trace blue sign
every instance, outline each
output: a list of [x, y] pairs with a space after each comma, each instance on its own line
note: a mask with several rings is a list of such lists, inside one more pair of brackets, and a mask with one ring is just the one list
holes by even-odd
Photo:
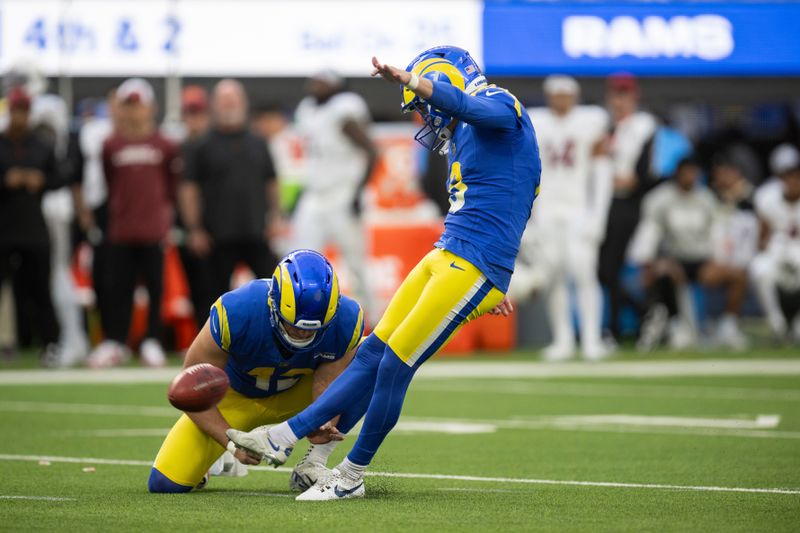
[[502, 3], [490, 1], [486, 4], [484, 14], [484, 64], [489, 75], [545, 75], [556, 72], [580, 75], [605, 75], [620, 70], [642, 75], [690, 76], [717, 75], [800, 75], [800, 3], [767, 3], [696, 2], [688, 3]]

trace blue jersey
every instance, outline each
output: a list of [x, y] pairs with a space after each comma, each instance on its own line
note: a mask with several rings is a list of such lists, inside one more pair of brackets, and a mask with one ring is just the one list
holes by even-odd
[[232, 388], [247, 397], [267, 397], [285, 390], [296, 384], [303, 375], [311, 374], [320, 363], [338, 360], [358, 344], [363, 332], [363, 313], [357, 301], [341, 295], [338, 311], [324, 332], [322, 340], [310, 349], [295, 349], [289, 352], [276, 338], [270, 322], [268, 296], [272, 279], [258, 279], [220, 297], [211, 308], [209, 321], [212, 337], [219, 347], [229, 354], [225, 370], [230, 380]]
[[454, 130], [449, 149], [450, 170], [447, 185], [450, 196], [450, 208], [445, 221], [445, 231], [435, 246], [450, 251], [474, 264], [502, 293], [507, 291], [522, 237], [540, 183], [541, 165], [535, 132], [528, 115], [514, 96], [504, 89], [491, 85], [479, 89], [475, 94], [469, 95], [448, 83], [433, 81], [433, 93], [427, 102], [459, 120]]

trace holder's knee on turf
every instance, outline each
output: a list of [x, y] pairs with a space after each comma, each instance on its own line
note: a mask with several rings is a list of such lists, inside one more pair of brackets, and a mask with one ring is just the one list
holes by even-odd
[[194, 488], [192, 486], [182, 485], [174, 482], [168, 478], [154, 467], [151, 470], [148, 482], [148, 489], [150, 493], [185, 493], [190, 491]]

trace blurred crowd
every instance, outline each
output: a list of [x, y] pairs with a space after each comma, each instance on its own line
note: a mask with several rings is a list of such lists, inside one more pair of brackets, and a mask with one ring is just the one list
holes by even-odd
[[[106, 367], [126, 363], [136, 350], [145, 366], [163, 366], [168, 338], [161, 301], [175, 279], [164, 274], [177, 263], [188, 288], [183, 310], [195, 328], [204, 324], [215, 298], [231, 288], [239, 265], [246, 265], [254, 277], [271, 277], [278, 256], [291, 249], [336, 247], [350, 275], [353, 294], [374, 317], [377, 312], [369, 282], [362, 218], [363, 190], [380, 155], [370, 134], [370, 112], [364, 100], [331, 71], [318, 72], [306, 84], [307, 94], [292, 112], [265, 101], [251, 105], [243, 85], [232, 78], [219, 81], [210, 92], [198, 85], [183, 86], [179, 119], [158, 124], [159, 108], [153, 88], [143, 78], [128, 79], [101, 98], [80, 101], [73, 115], [60, 97], [46, 92], [47, 80], [24, 68], [4, 76], [4, 108], [0, 138], [0, 348], [7, 359], [26, 346], [40, 347], [43, 365]], [[632, 337], [643, 352], [664, 344], [683, 349], [709, 343], [740, 350], [750, 343], [740, 326], [742, 313], [762, 313], [776, 341], [800, 340], [800, 153], [794, 138], [776, 146], [769, 159], [770, 177], [763, 181], [753, 172], [747, 144], [730, 144], [703, 161], [688, 138], [639, 106], [643, 96], [635, 77], [621, 73], [608, 79], [605, 106], [581, 105], [579, 83], [569, 76], [550, 76], [543, 85], [547, 106], [529, 109], [538, 137], [543, 167], [542, 187], [520, 253], [510, 293], [518, 302], [536, 296], [544, 301], [553, 342], [542, 351], [546, 360], [565, 360], [579, 352], [590, 361], [608, 357], [622, 341]], [[419, 187], [447, 212], [446, 161], [430, 155]], [[303, 139], [303, 187], [280, 186], [292, 169], [296, 137]], [[75, 264], [89, 265], [91, 298], [80, 297], [74, 280]], [[140, 336], [131, 336], [138, 302], [149, 309], [139, 325]]]
[[[81, 101], [71, 121], [63, 100], [45, 92], [46, 80], [25, 69], [5, 76], [5, 121], [0, 138], [0, 251], [0, 323], [0, 347], [8, 359], [21, 347], [42, 346], [42, 363], [48, 366], [70, 366], [85, 363], [92, 367], [116, 366], [130, 360], [134, 346], [145, 366], [165, 365], [164, 295], [177, 280], [186, 280], [191, 301], [187, 303], [193, 330], [205, 323], [214, 300], [237, 283], [234, 271], [242, 264], [257, 278], [271, 277], [277, 261], [276, 255], [298, 247], [320, 249], [334, 244], [353, 275], [354, 293], [367, 302], [364, 241], [360, 231], [360, 197], [378, 154], [367, 132], [370, 116], [362, 97], [344, 90], [344, 81], [333, 72], [320, 72], [307, 82], [308, 93], [296, 110], [293, 128], [304, 136], [307, 169], [320, 179], [306, 180], [301, 196], [282, 205], [277, 181], [292, 149], [284, 135], [290, 116], [274, 104], [251, 106], [241, 82], [228, 78], [217, 83], [209, 95], [203, 87], [190, 85], [182, 89], [180, 121], [157, 125], [158, 107], [152, 85], [140, 78], [127, 79], [103, 99]], [[91, 298], [84, 302], [99, 318], [100, 337], [91, 343], [73, 278], [72, 259], [89, 264]], [[137, 301], [148, 309], [138, 339], [132, 336]], [[181, 277], [170, 277], [171, 251], [176, 251]]]
[[580, 87], [574, 78], [553, 75], [543, 83], [548, 106], [529, 110], [537, 131], [543, 166], [541, 193], [523, 243], [512, 288], [518, 299], [537, 292], [545, 298], [553, 341], [542, 353], [547, 360], [565, 360], [577, 353], [574, 323], [579, 323], [579, 349], [585, 359], [596, 360], [609, 356], [626, 336], [635, 339], [639, 350], [647, 352], [663, 344], [679, 349], [714, 346], [738, 350], [746, 349], [751, 341], [739, 326], [743, 312], [763, 313], [775, 343], [800, 342], [800, 153], [794, 138], [775, 146], [769, 158], [770, 177], [760, 182], [757, 157], [746, 143], [736, 142], [722, 146], [703, 161], [687, 137], [639, 106], [642, 96], [637, 80], [632, 75], [620, 74], [608, 77], [605, 107], [579, 105]]

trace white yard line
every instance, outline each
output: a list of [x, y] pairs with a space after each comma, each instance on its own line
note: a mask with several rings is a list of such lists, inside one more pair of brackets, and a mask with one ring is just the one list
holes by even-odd
[[766, 401], [800, 401], [800, 389], [767, 389], [763, 388], [665, 385], [649, 384], [645, 385], [622, 383], [613, 384], [554, 382], [539, 381], [533, 382], [498, 380], [477, 380], [466, 382], [454, 382], [450, 380], [443, 380], [436, 382], [431, 380], [412, 384], [413, 391], [460, 393], [470, 394], [481, 393], [519, 395], [560, 396], [622, 398], [633, 397], [695, 399]]
[[[433, 361], [424, 365], [418, 373], [415, 379], [502, 378], [605, 377], [633, 378], [638, 377], [723, 376], [748, 376], [757, 375], [790, 376], [800, 375], [800, 359], [744, 359], [722, 360], [707, 359], [682, 361], [613, 361], [601, 363], [572, 362], [556, 364], [531, 361]], [[161, 369], [131, 368], [120, 368], [101, 370], [77, 369], [55, 370], [9, 370], [0, 372], [0, 385], [147, 383], [168, 383], [180, 369], [173, 367]]]
[[[769, 494], [800, 495], [800, 488], [760, 488], [687, 485], [588, 481], [493, 477], [414, 473], [367, 472], [366, 476], [411, 479], [427, 479], [461, 481], [520, 484], [614, 488], [711, 492], [760, 493]], [[151, 461], [140, 461], [71, 457], [27, 455], [0, 454], [0, 460], [15, 461], [37, 461], [46, 460], [52, 462], [81, 463], [132, 466], [151, 466]], [[290, 468], [253, 467], [249, 469], [270, 472], [291, 472]]]
[[0, 400], [0, 412], [19, 412], [32, 413], [85, 414], [120, 416], [162, 417], [176, 419], [182, 414], [179, 410], [169, 407], [126, 405], [73, 403], [63, 402], [10, 401]]
[[23, 500], [46, 501], [52, 501], [56, 502], [67, 501], [77, 501], [77, 498], [59, 497], [39, 496], [17, 495], [0, 495], [0, 500]]

